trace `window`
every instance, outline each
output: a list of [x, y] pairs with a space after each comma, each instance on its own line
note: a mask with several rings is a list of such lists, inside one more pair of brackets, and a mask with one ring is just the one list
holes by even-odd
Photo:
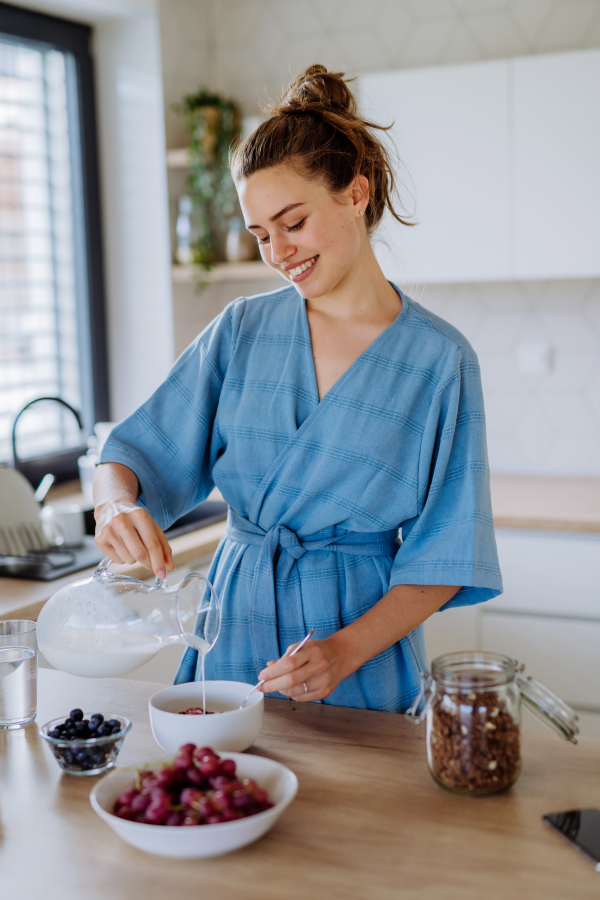
[[[106, 359], [92, 68], [89, 50], [90, 28], [0, 3], [0, 462], [11, 459], [10, 441], [13, 418], [28, 401], [41, 396], [60, 396], [80, 411], [87, 429], [108, 417]], [[39, 404], [19, 422], [18, 456], [42, 455], [81, 443], [74, 423], [59, 405]]]

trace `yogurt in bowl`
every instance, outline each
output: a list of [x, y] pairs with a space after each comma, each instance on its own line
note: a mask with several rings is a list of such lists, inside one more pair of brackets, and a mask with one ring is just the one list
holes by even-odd
[[242, 709], [239, 708], [253, 686], [242, 682], [224, 681], [209, 681], [205, 683], [206, 711], [213, 715], [181, 714], [191, 708], [203, 708], [202, 682], [191, 682], [166, 688], [153, 695], [148, 703], [152, 731], [156, 741], [166, 752], [175, 753], [183, 744], [190, 743], [229, 752], [243, 752], [257, 740], [262, 728], [264, 705], [264, 695], [259, 691], [255, 691]]

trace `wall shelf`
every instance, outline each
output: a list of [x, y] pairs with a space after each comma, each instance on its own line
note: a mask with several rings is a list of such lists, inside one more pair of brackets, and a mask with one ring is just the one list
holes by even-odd
[[217, 263], [209, 273], [192, 266], [177, 265], [172, 267], [172, 282], [177, 283], [194, 283], [201, 281], [212, 283], [271, 280], [282, 285], [284, 280], [280, 275], [260, 260], [238, 263]]
[[183, 148], [167, 149], [166, 153], [167, 169], [171, 170], [184, 169], [189, 168], [189, 148], [185, 147]]

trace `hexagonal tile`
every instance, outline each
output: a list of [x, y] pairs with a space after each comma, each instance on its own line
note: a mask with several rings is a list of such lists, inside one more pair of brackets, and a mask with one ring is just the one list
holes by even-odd
[[544, 465], [549, 473], [571, 476], [595, 476], [600, 474], [600, 439], [588, 436], [560, 434], [554, 442], [545, 460]]
[[353, 31], [338, 31], [335, 38], [335, 42], [342, 52], [345, 70], [354, 74], [381, 69], [382, 58], [387, 60], [387, 51], [381, 47], [381, 43], [370, 30], [357, 29]]
[[591, 406], [586, 403], [584, 398], [574, 392], [555, 392], [538, 397], [540, 405], [558, 433], [565, 433], [591, 436], [600, 438], [600, 424], [592, 410]]
[[553, 394], [558, 391], [564, 392], [569, 391], [581, 396], [586, 389], [597, 368], [600, 364], [600, 351], [584, 352], [569, 352], [558, 346], [555, 350], [552, 372], [542, 378], [537, 389], [540, 395], [548, 393]]
[[528, 464], [543, 467], [547, 461], [557, 437], [556, 431], [545, 412], [541, 409], [538, 401], [534, 399], [525, 406], [521, 414], [520, 420], [515, 432], [516, 439], [523, 451], [524, 459]]
[[313, 42], [317, 39], [320, 31], [321, 19], [316, 19], [314, 4], [309, 0], [272, 0], [269, 6], [269, 13], [277, 22], [279, 26], [288, 38], [294, 40], [299, 37], [312, 36]]
[[494, 473], [503, 474], [517, 473], [521, 474], [529, 468], [533, 468], [523, 459], [523, 452], [514, 434], [496, 430], [488, 426], [487, 432], [488, 454], [490, 470]]
[[469, 342], [475, 345], [481, 325], [485, 318], [485, 313], [477, 287], [473, 285], [460, 285], [460, 289], [447, 301], [444, 317], [466, 337]]
[[482, 12], [499, 11], [503, 11], [511, 6], [512, 0], [467, 0], [463, 7], [469, 16], [473, 13]]
[[537, 50], [542, 51], [551, 51], [569, 49], [576, 49], [584, 45], [586, 34], [596, 16], [598, 5], [596, 0], [589, 0], [583, 2], [561, 6], [557, 6], [551, 14], [537, 42]]
[[508, 13], [521, 30], [526, 40], [533, 45], [549, 19], [550, 14], [553, 8], [552, 0], [528, 0], [525, 4], [521, 0], [517, 0], [513, 4]]
[[469, 13], [468, 22], [469, 28], [476, 38], [478, 43], [484, 50], [486, 57], [514, 56], [520, 54], [524, 54], [527, 50], [527, 41], [509, 15], [505, 12], [499, 12], [473, 15]]
[[483, 54], [482, 50], [469, 30], [464, 21], [458, 19], [454, 24], [450, 35], [440, 57], [440, 62], [451, 63], [457, 63], [475, 61], [483, 58]]
[[410, 13], [404, 4], [394, 0], [388, 0], [382, 8], [378, 20], [373, 22], [374, 33], [382, 45], [386, 48], [398, 65], [403, 66], [402, 56], [408, 35], [412, 27], [413, 21]]
[[440, 19], [427, 19], [416, 23], [408, 36], [404, 51], [405, 65], [410, 66], [428, 65], [438, 60], [449, 37], [454, 21], [450, 18], [442, 18]]
[[306, 36], [287, 41], [279, 71], [282, 82], [287, 84], [294, 77], [311, 65], [319, 62], [329, 68], [338, 68], [333, 65], [328, 49], [330, 42], [326, 37], [316, 42], [313, 36]]
[[251, 39], [259, 23], [268, 12], [269, 4], [266, 0], [254, 0], [250, 3], [245, 0], [227, 0], [227, 2], [218, 2], [214, 4], [216, 33], [218, 37], [217, 45]]
[[489, 429], [504, 434], [509, 434], [514, 432], [527, 406], [532, 400], [526, 391], [516, 392], [504, 392], [488, 390], [484, 397], [487, 425]]
[[568, 350], [596, 351], [598, 344], [596, 335], [592, 332], [587, 321], [579, 310], [563, 309], [561, 310], [544, 310], [539, 314], [558, 347]]
[[367, 28], [375, 22], [379, 20], [384, 13], [385, 4], [385, 0], [367, 0], [339, 0], [337, 10], [337, 15], [334, 23], [336, 30], [344, 31], [345, 30], [353, 31], [359, 28]]
[[600, 341], [600, 279], [594, 281], [591, 285], [582, 305], [582, 313], [585, 319], [589, 324]]
[[597, 371], [591, 378], [585, 392], [585, 396], [586, 400], [597, 419], [600, 423], [600, 367], [598, 367]]
[[268, 73], [274, 73], [279, 71], [280, 64], [285, 55], [288, 41], [275, 17], [271, 15], [265, 15], [255, 31], [253, 40], [255, 50], [261, 61], [264, 70]]
[[456, 14], [456, 7], [452, 0], [408, 0], [407, 5], [415, 19], [426, 19], [454, 17]]

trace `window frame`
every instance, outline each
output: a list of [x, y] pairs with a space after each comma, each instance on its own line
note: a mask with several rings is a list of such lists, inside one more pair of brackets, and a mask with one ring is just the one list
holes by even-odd
[[[83, 222], [84, 244], [83, 277], [85, 281], [84, 297], [78, 297], [77, 310], [82, 386], [82, 418], [87, 431], [91, 433], [95, 422], [110, 420], [104, 266], [102, 240], [94, 67], [91, 50], [92, 30], [90, 26], [0, 2], [0, 32], [8, 35], [71, 54], [73, 59], [76, 84], [78, 135], [76, 150], [81, 171], [81, 189], [80, 218]], [[85, 355], [89, 351], [89, 365], [85, 365]]]

